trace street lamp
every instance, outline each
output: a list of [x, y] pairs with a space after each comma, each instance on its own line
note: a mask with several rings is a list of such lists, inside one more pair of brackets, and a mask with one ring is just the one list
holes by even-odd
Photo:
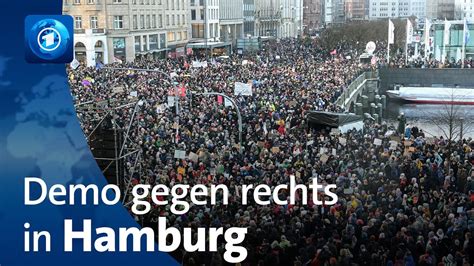
[[213, 96], [221, 96], [223, 97], [232, 103], [232, 105], [236, 108], [238, 119], [239, 140], [239, 151], [241, 154], [243, 150], [242, 141], [242, 135], [243, 127], [242, 118], [239, 106], [236, 103], [233, 99], [225, 94], [221, 93], [213, 92], [206, 92], [202, 93], [194, 92], [191, 91], [191, 94], [194, 95]]

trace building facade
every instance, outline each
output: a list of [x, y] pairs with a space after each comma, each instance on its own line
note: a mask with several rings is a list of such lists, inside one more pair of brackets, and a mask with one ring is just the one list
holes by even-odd
[[323, 11], [323, 20], [324, 26], [329, 25], [333, 22], [333, 0], [324, 0], [322, 9]]
[[399, 18], [407, 18], [413, 16], [417, 17], [419, 19], [424, 19], [427, 13], [426, 6], [426, 0], [369, 0], [369, 19]]
[[244, 35], [247, 36], [257, 36], [255, 24], [256, 23], [255, 18], [256, 13], [255, 4], [255, 0], [243, 0], [243, 9], [244, 29]]
[[244, 15], [243, 11], [244, 5], [243, 0], [219, 0], [219, 17], [220, 33], [221, 41], [226, 42], [230, 42], [235, 47], [237, 40], [243, 38], [244, 34]]
[[471, 0], [455, 0], [455, 19], [463, 19], [465, 18], [469, 20], [473, 20], [474, 18], [474, 2]]
[[335, 24], [341, 24], [346, 22], [345, 5], [346, 4], [345, 0], [332, 0], [333, 2], [333, 19], [332, 23]]
[[428, 0], [426, 3], [426, 17], [430, 19], [438, 19], [442, 20], [446, 19], [449, 20], [453, 20], [455, 17], [455, 0]]
[[256, 31], [259, 36], [269, 36], [276, 37], [280, 36], [280, 23], [281, 19], [280, 0], [255, 0], [255, 7], [256, 13], [255, 17], [256, 25]]
[[346, 11], [346, 19], [349, 21], [362, 20], [364, 20], [368, 19], [367, 10], [366, 0], [347, 0], [346, 3], [345, 7]]
[[175, 55], [183, 53], [185, 45], [189, 38], [188, 33], [189, 25], [187, 15], [190, 0], [63, 0], [63, 13], [73, 16], [75, 27], [75, 58], [80, 61], [90, 66], [94, 65], [98, 62], [105, 63], [112, 63], [118, 61], [132, 61], [141, 56], [163, 57], [167, 54]]
[[325, 0], [304, 0], [303, 3], [303, 25], [304, 33], [307, 34], [311, 34], [318, 30], [322, 25], [322, 9], [323, 3], [321, 2]]
[[190, 0], [190, 9], [191, 31], [191, 38], [193, 42], [200, 41], [218, 41], [220, 38], [219, 11], [219, 0]]

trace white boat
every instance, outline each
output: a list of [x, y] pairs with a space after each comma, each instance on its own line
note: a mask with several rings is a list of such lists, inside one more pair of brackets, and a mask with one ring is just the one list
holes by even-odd
[[399, 99], [416, 103], [429, 104], [459, 104], [474, 105], [474, 88], [452, 88], [430, 87], [401, 87], [397, 90], [388, 90], [387, 94], [390, 98]]

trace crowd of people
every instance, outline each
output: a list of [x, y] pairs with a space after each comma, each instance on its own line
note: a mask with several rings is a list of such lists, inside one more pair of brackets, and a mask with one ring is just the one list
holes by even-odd
[[[308, 44], [296, 38], [266, 43], [260, 52], [246, 56], [233, 55], [227, 58], [209, 58], [207, 67], [194, 68], [193, 62], [207, 59], [188, 56], [176, 59], [151, 60], [145, 59], [129, 63], [116, 63], [100, 69], [82, 66], [68, 71], [72, 92], [85, 135], [92, 138], [98, 124], [110, 117], [123, 129], [131, 125], [124, 153], [138, 151], [126, 158], [126, 174], [132, 178], [128, 190], [136, 184], [214, 184], [225, 184], [231, 192], [230, 205], [221, 205], [222, 198], [216, 205], [193, 206], [186, 215], [174, 216], [166, 206], [155, 206], [150, 214], [135, 218], [144, 225], [156, 228], [156, 216], [168, 217], [168, 225], [178, 228], [221, 227], [246, 227], [249, 231], [243, 244], [250, 254], [241, 265], [472, 265], [474, 261], [474, 219], [473, 202], [474, 198], [473, 143], [468, 139], [452, 143], [442, 138], [427, 138], [417, 132], [408, 138], [401, 132], [383, 123], [366, 122], [363, 130], [353, 130], [343, 133], [336, 130], [314, 128], [304, 119], [308, 111], [319, 110], [338, 112], [344, 111], [333, 103], [352, 80], [371, 67], [359, 63], [356, 55], [362, 52], [342, 47], [334, 54], [319, 47], [315, 40]], [[242, 184], [266, 184], [272, 187], [288, 183], [291, 175], [296, 176], [298, 183], [308, 184], [314, 176], [323, 184], [336, 184], [339, 202], [332, 206], [316, 206], [309, 195], [309, 204], [259, 206], [252, 201], [243, 207], [240, 202]], [[172, 254], [182, 265], [229, 265], [222, 259], [222, 252], [208, 253], [189, 253], [179, 250]], [[233, 97], [242, 115], [243, 132], [240, 144], [236, 107], [219, 96], [204, 96], [202, 92], [218, 92]], [[252, 96], [234, 95], [234, 82], [252, 83]], [[169, 74], [171, 81], [163, 73], [112, 69], [107, 67], [154, 69]], [[186, 157], [176, 156], [175, 150], [184, 151]], [[288, 191], [281, 191], [279, 198], [286, 199]], [[180, 99], [176, 113], [175, 100]], [[177, 90], [180, 97], [173, 97]]]

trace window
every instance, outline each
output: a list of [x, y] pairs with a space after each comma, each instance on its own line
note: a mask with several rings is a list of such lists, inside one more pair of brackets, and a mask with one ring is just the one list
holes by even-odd
[[163, 26], [163, 18], [161, 14], [160, 14], [158, 18], [159, 21], [158, 22], [159, 28], [162, 28]]
[[157, 25], [156, 20], [156, 16], [154, 13], [152, 16], [152, 28], [156, 28]]
[[82, 29], [82, 17], [80, 16], [75, 16], [74, 20], [75, 22], [75, 29]]
[[122, 0], [113, 0], [113, 3], [122, 3]]
[[204, 25], [202, 24], [193, 24], [192, 27], [192, 38], [204, 38]]
[[190, 0], [190, 6], [195, 6], [195, 0]]
[[93, 29], [97, 29], [98, 27], [98, 20], [97, 16], [90, 16], [90, 28]]
[[175, 25], [175, 15], [172, 15], [171, 19], [172, 18], [172, 19], [171, 22], [172, 20], [172, 25]]
[[95, 4], [95, 0], [88, 0], [88, 4]]
[[113, 26], [114, 24], [114, 29], [123, 29], [123, 16], [114, 16], [114, 21]]
[[200, 12], [200, 19], [205, 20], [205, 16], [204, 9], [201, 9]]
[[141, 52], [141, 36], [135, 36], [135, 52]]
[[145, 17], [144, 15], [140, 15], [140, 28], [143, 29], [145, 28]]
[[138, 19], [137, 15], [133, 15], [133, 29], [138, 29]]
[[148, 50], [147, 47], [147, 37], [145, 34], [143, 37], [142, 47], [142, 51], [146, 51]]
[[73, 4], [78, 5], [80, 5], [81, 4], [81, 0], [74, 0]]
[[150, 26], [150, 15], [147, 15], [146, 20], [146, 26], [149, 30]]
[[158, 35], [156, 34], [154, 35], [149, 35], [149, 49], [152, 50], [157, 50], [158, 48]]
[[193, 9], [191, 11], [191, 18], [192, 20], [196, 20], [196, 11], [197, 10]]
[[173, 32], [168, 32], [168, 36], [167, 38], [169, 42], [174, 42], [175, 40], [175, 33]]
[[166, 15], [166, 25], [169, 26], [170, 24], [170, 16], [168, 15]]
[[175, 16], [177, 17], [177, 25], [180, 25], [180, 15]]

